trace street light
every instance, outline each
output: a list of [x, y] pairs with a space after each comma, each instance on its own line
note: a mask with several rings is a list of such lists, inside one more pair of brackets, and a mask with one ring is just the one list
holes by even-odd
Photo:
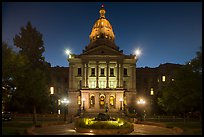
[[65, 97], [61, 102], [64, 106], [64, 121], [67, 121], [66, 116], [67, 112], [66, 114], [67, 108], [67, 106], [69, 102], [69, 99], [68, 101]]
[[143, 113], [143, 117], [145, 120], [145, 111], [144, 109], [143, 111], [144, 107], [145, 103], [146, 105], [146, 101], [144, 99], [140, 98], [137, 102], [137, 104], [139, 104], [143, 109], [140, 110], [143, 110], [141, 113], [142, 115]]
[[141, 99], [137, 101], [137, 104], [145, 104], [146, 103], [144, 99], [140, 98]]

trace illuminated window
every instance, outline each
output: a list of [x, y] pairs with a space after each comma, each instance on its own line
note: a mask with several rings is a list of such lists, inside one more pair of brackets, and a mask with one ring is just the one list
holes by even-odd
[[115, 107], [115, 98], [112, 94], [109, 99], [110, 107]]
[[77, 99], [78, 105], [82, 104], [81, 103], [81, 96], [78, 96]]
[[59, 106], [61, 104], [61, 100], [59, 98], [58, 103]]
[[172, 81], [174, 81], [174, 78], [172, 78]]
[[162, 75], [162, 80], [164, 83], [166, 79], [165, 78], [167, 77], [163, 76]]
[[154, 95], [153, 87], [152, 89], [151, 87], [150, 95]]
[[110, 88], [114, 88], [114, 86], [115, 82], [113, 81], [109, 81], [109, 86]]
[[97, 38], [99, 38], [99, 35], [97, 35]]
[[94, 107], [95, 103], [95, 99], [94, 95], [91, 95], [90, 98], [90, 107]]
[[101, 94], [103, 95], [100, 95], [100, 108], [104, 108], [105, 106], [105, 95]]
[[114, 76], [114, 68], [110, 68], [110, 76]]
[[100, 81], [99, 84], [99, 88], [105, 88], [105, 81]]
[[54, 94], [54, 87], [50, 87], [50, 94]]
[[94, 81], [90, 81], [90, 88], [96, 88], [96, 82]]
[[105, 38], [107, 39], [108, 37], [106, 34]]

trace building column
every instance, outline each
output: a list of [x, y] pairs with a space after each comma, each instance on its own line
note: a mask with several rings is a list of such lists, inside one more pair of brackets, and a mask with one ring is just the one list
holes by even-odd
[[85, 73], [86, 75], [85, 67], [85, 63], [82, 64], [83, 66], [82, 70], [83, 68], [82, 72], [83, 70], [82, 74], [83, 72], [82, 78], [83, 83], [82, 81], [82, 87], [85, 87], [86, 83], [85, 79], [86, 79]]
[[106, 75], [106, 88], [109, 88], [109, 61], [106, 61], [107, 66]]
[[88, 63], [86, 63], [86, 77], [85, 75], [86, 79], [85, 82], [86, 80], [86, 88], [88, 88]]
[[96, 63], [97, 67], [96, 68], [96, 88], [99, 88], [98, 83], [98, 81], [99, 77], [98, 79], [99, 75], [99, 71], [98, 60]]
[[121, 63], [120, 66], [120, 87], [123, 87], [123, 63]]
[[117, 63], [117, 89], [119, 86], [119, 63]]

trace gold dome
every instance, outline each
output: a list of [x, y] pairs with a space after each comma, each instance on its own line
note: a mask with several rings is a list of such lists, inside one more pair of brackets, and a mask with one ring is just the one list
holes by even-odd
[[92, 42], [96, 41], [98, 39], [106, 39], [112, 41], [114, 41], [115, 37], [112, 27], [109, 21], [105, 18], [105, 14], [106, 12], [103, 6], [103, 4], [99, 12], [100, 13], [100, 17], [95, 23], [92, 29], [92, 31], [90, 35], [89, 36], [89, 37], [91, 41]]

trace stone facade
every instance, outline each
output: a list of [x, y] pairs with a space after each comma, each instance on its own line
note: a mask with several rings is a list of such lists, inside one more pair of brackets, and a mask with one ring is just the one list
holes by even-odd
[[174, 80], [173, 74], [181, 65], [177, 64], [173, 64], [169, 63], [163, 64], [156, 68], [136, 68], [137, 59], [136, 55], [125, 55], [114, 42], [115, 38], [114, 32], [112, 27], [110, 23], [105, 17], [106, 10], [102, 6], [100, 10], [100, 17], [95, 23], [89, 36], [90, 42], [85, 48], [80, 55], [70, 54], [67, 59], [70, 67], [51, 67], [51, 79], [52, 83], [51, 87], [55, 90], [54, 94], [52, 95], [55, 100], [58, 100], [58, 105], [60, 105], [59, 101], [66, 97], [69, 99], [68, 109], [68, 113], [75, 115], [82, 111], [91, 112], [104, 112], [108, 109], [109, 112], [116, 112], [125, 110], [127, 112], [128, 108], [133, 108], [137, 107], [137, 101], [140, 96], [146, 97], [147, 101], [151, 102], [151, 98], [157, 94], [157, 90], [166, 83]]

